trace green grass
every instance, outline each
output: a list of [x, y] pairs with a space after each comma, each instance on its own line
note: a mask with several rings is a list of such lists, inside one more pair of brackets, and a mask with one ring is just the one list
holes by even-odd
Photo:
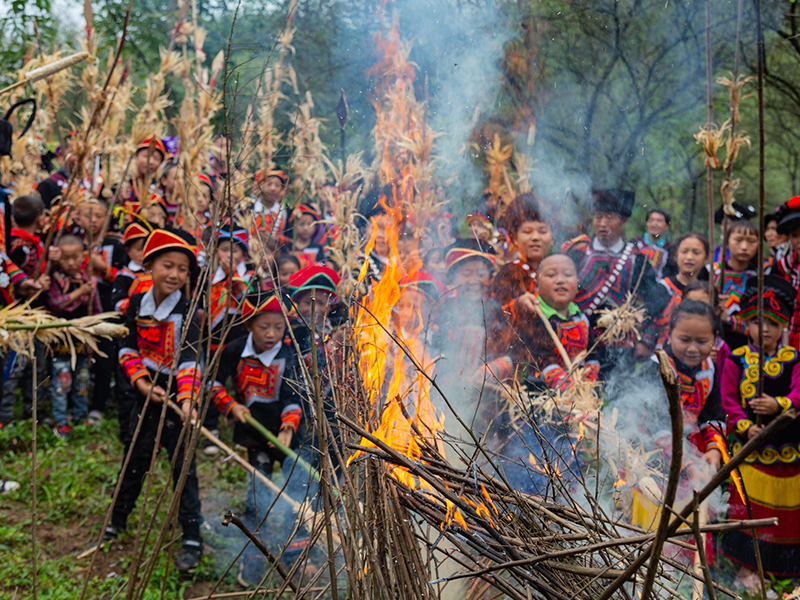
[[[45, 600], [73, 599], [79, 597], [88, 559], [77, 561], [76, 557], [99, 532], [113, 492], [122, 459], [122, 447], [118, 440], [116, 419], [109, 419], [97, 427], [78, 426], [67, 442], [59, 440], [48, 427], [40, 426], [37, 432], [38, 598]], [[19, 481], [19, 489], [2, 497], [0, 504], [0, 600], [32, 597], [32, 528], [31, 452], [32, 442], [31, 421], [19, 421], [0, 429], [0, 478]], [[221, 515], [226, 508], [241, 509], [247, 474], [232, 462], [223, 463], [220, 457], [209, 459], [198, 452], [198, 468], [204, 500], [204, 515], [208, 523], [203, 532], [206, 542], [216, 550], [215, 556], [205, 555], [197, 572], [190, 576], [181, 575], [170, 565], [164, 598], [182, 598], [187, 590], [203, 581], [215, 584], [234, 552], [228, 530], [220, 527]], [[90, 581], [87, 599], [111, 598], [125, 582], [141, 502], [129, 521], [130, 532], [118, 541], [125, 549], [99, 555], [94, 573], [100, 574]], [[146, 514], [149, 519], [163, 485], [171, 485], [166, 454], [162, 453], [158, 461]], [[144, 598], [161, 599], [161, 587], [167, 567], [167, 552], [162, 552]], [[217, 590], [221, 592], [237, 589], [234, 569]], [[156, 531], [166, 515], [163, 506], [157, 518]], [[222, 436], [230, 443], [230, 432], [224, 428]]]

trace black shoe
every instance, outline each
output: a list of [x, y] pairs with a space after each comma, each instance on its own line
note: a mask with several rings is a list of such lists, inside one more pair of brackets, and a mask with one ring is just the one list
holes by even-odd
[[242, 556], [239, 566], [237, 577], [237, 581], [243, 588], [248, 589], [254, 587], [260, 583], [267, 571], [267, 567], [265, 557], [259, 553], [247, 553]]
[[195, 571], [200, 562], [202, 557], [203, 545], [202, 541], [194, 540], [185, 540], [180, 551], [175, 559], [176, 568], [183, 573], [191, 573]]

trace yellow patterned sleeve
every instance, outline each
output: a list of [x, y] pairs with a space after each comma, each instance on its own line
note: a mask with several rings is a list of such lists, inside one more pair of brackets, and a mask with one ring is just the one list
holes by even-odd
[[752, 420], [744, 419], [740, 419], [736, 424], [736, 431], [740, 434], [744, 434], [753, 424]]
[[782, 410], [781, 411], [782, 413], [787, 411], [792, 407], [792, 403], [790, 399], [786, 397], [782, 396], [778, 396], [774, 398], [779, 404]]

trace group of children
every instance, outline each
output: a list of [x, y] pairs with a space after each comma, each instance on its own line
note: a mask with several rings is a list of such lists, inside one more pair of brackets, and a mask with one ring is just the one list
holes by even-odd
[[[55, 432], [66, 440], [73, 425], [102, 421], [108, 399], [114, 396], [127, 462], [106, 536], [110, 540], [126, 529], [157, 443], [174, 459], [173, 481], [183, 480], [178, 519], [185, 535], [175, 563], [182, 572], [194, 569], [202, 558], [201, 505], [194, 455], [185, 458], [183, 422], [200, 411], [207, 429], [217, 432], [221, 415], [234, 422], [234, 441], [247, 449], [250, 463], [269, 478], [276, 463], [292, 472], [292, 492], [314, 494], [310, 480], [251, 424], [254, 419], [311, 464], [319, 464], [310, 416], [315, 409], [302, 370], [316, 347], [318, 361], [336, 360], [337, 329], [348, 317], [347, 299], [340, 298], [337, 267], [325, 254], [333, 232], [323, 222], [324, 210], [301, 200], [290, 213], [286, 207], [287, 176], [281, 171], [259, 172], [254, 179], [253, 230], [216, 212], [221, 173], [203, 173], [199, 182], [203, 200], [192, 215], [182, 214], [175, 167], [159, 140], [144, 141], [133, 165], [149, 184], [150, 202], [141, 203], [132, 184], [123, 218], [108, 214], [107, 204], [95, 198], [78, 206], [61, 224], [50, 248], [44, 248], [48, 204], [58, 198], [43, 195], [16, 197], [7, 249], [13, 265], [0, 274], [0, 287], [14, 286], [16, 296], [66, 319], [115, 310], [129, 330], [124, 340], [101, 342], [102, 356], [78, 347], [74, 363], [69, 348], [35, 348], [34, 359], [6, 355], [0, 424], [12, 420], [17, 386], [22, 389], [24, 417], [31, 413], [31, 369], [36, 368], [40, 398], [49, 395]], [[594, 191], [594, 238], [578, 234], [554, 252], [554, 233], [541, 200], [531, 193], [516, 197], [495, 224], [492, 215], [468, 215], [467, 234], [427, 248], [385, 194], [364, 209], [364, 238], [371, 241], [371, 251], [362, 256], [361, 294], [367, 294], [389, 271], [398, 278], [391, 323], [400, 337], [437, 359], [433, 368], [441, 388], [452, 398], [471, 399], [486, 380], [515, 378], [530, 389], [568, 389], [579, 375], [593, 381], [609, 381], [616, 370], [648, 370], [655, 348], [663, 348], [680, 383], [688, 441], [714, 469], [780, 414], [800, 405], [798, 286], [800, 282], [800, 198], [793, 199], [776, 212], [770, 247], [784, 246], [768, 261], [763, 298], [763, 328], [758, 328], [757, 228], [746, 219], [723, 219], [724, 249], [713, 262], [708, 240], [700, 233], [685, 233], [670, 246], [656, 233], [627, 244], [621, 236], [633, 206], [633, 195], [617, 190]], [[800, 576], [800, 499], [784, 490], [800, 488], [800, 434], [791, 426], [747, 459], [740, 472], [749, 508], [736, 485], [731, 487], [730, 518], [780, 516], [780, 529], [756, 531], [766, 572]], [[599, 315], [624, 305], [631, 296], [645, 310], [638, 334], [612, 338], [604, 334]], [[721, 550], [742, 566], [741, 582], [750, 585], [755, 565], [751, 532], [723, 536]], [[469, 405], [464, 414], [480, 427], [491, 427], [497, 405]], [[248, 493], [247, 520], [256, 528], [270, 502]], [[251, 554], [239, 574], [243, 583], [256, 583], [263, 568]], [[764, 387], [758, 387], [758, 342], [764, 347]], [[250, 256], [252, 237], [259, 236], [260, 256]], [[179, 406], [181, 414], [162, 407], [168, 398]], [[571, 371], [565, 357], [589, 368]], [[607, 385], [604, 400], [613, 404], [615, 391]], [[331, 381], [320, 386], [328, 404]]]

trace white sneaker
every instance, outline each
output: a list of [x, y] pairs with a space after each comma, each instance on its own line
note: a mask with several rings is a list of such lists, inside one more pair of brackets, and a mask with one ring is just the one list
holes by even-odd
[[5, 494], [15, 490], [21, 486], [18, 482], [9, 480], [4, 480], [0, 479], [0, 494]]
[[100, 411], [96, 410], [91, 410], [88, 414], [86, 421], [86, 424], [93, 426], [99, 424], [104, 421], [103, 415]]
[[[205, 445], [202, 451], [204, 455], [212, 457], [217, 455], [220, 451], [219, 447], [213, 444], [214, 443], [207, 439], [205, 441]], [[219, 430], [211, 430], [210, 432], [215, 438], [219, 438]]]

